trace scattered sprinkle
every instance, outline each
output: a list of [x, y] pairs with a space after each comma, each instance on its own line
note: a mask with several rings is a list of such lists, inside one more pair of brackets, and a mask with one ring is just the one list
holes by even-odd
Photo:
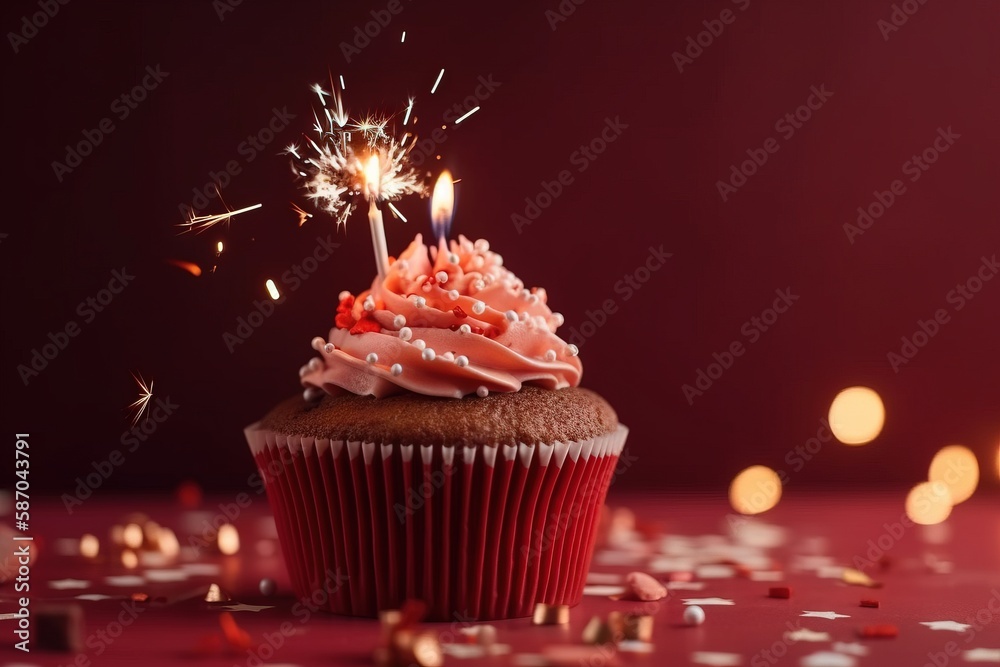
[[467, 356], [463, 355], [458, 355], [455, 359], [455, 364], [460, 367], [464, 367], [468, 366], [469, 362]]
[[391, 366], [390, 371], [393, 376], [397, 376], [401, 375], [403, 371], [403, 367], [398, 363], [396, 363]]
[[406, 318], [401, 314], [394, 316], [393, 324], [396, 328], [400, 329], [406, 325]]
[[374, 352], [370, 352], [366, 357], [366, 362], [371, 365], [378, 363], [378, 355]]
[[409, 327], [403, 326], [399, 331], [399, 338], [403, 341], [409, 341], [412, 337], [412, 331]]
[[430, 348], [427, 348], [422, 351], [422, 358], [426, 361], [433, 361], [436, 357], [436, 353], [434, 349]]

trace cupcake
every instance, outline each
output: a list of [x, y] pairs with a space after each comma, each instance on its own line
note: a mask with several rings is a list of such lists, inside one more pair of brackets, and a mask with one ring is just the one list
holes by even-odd
[[426, 602], [431, 620], [482, 620], [529, 616], [536, 603], [573, 605], [579, 602], [593, 550], [598, 517], [627, 433], [609, 404], [594, 392], [579, 387], [582, 369], [576, 348], [555, 335], [563, 317], [549, 309], [544, 288], [526, 289], [485, 241], [457, 240], [428, 248], [419, 235], [368, 291], [359, 294], [341, 293], [330, 335], [311, 342], [318, 355], [299, 370], [304, 393], [282, 402], [245, 433], [264, 480], [285, 559], [296, 593], [336, 613], [369, 617], [414, 598]]

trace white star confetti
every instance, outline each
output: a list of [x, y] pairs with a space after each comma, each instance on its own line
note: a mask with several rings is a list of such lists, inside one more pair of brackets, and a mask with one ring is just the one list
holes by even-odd
[[854, 667], [857, 663], [856, 659], [848, 655], [830, 651], [821, 651], [806, 656], [801, 659], [800, 664], [803, 667]]
[[860, 657], [865, 656], [869, 653], [868, 647], [860, 643], [856, 642], [847, 643], [841, 642], [835, 642], [833, 645], [833, 651], [846, 654]]
[[101, 601], [109, 599], [114, 599], [115, 596], [111, 596], [100, 594], [84, 594], [75, 596], [74, 599], [89, 601]]
[[965, 632], [972, 626], [970, 625], [948, 620], [944, 621], [920, 622], [932, 630], [951, 631], [961, 633]]
[[995, 649], [981, 648], [977, 648], [963, 652], [963, 657], [966, 662], [989, 662], [1000, 663], [1000, 648]]
[[49, 585], [52, 589], [59, 590], [63, 590], [84, 589], [90, 586], [90, 582], [88, 581], [69, 578], [67, 579], [49, 581]]
[[592, 596], [600, 596], [621, 595], [625, 593], [625, 587], [617, 585], [588, 585], [584, 587], [583, 595]]
[[800, 617], [817, 618], [822, 618], [832, 620], [839, 618], [849, 618], [849, 615], [839, 614], [832, 611], [803, 611]]
[[108, 576], [104, 578], [104, 582], [108, 585], [118, 587], [127, 587], [140, 586], [145, 583], [145, 579], [141, 576], [129, 575], [123, 575], [119, 576]]
[[252, 605], [241, 603], [221, 607], [223, 609], [235, 612], [240, 612], [244, 611], [251, 612], [259, 612], [263, 610], [274, 608], [273, 606], [264, 606]]
[[695, 582], [674, 581], [665, 583], [668, 590], [703, 590], [706, 586], [705, 582]]
[[784, 633], [784, 638], [793, 643], [801, 641], [812, 642], [821, 642], [830, 641], [830, 635], [826, 632], [818, 632], [803, 628], [793, 631]]
[[702, 665], [707, 665], [711, 667], [737, 667], [742, 664], [743, 658], [741, 654], [722, 652], [699, 651], [691, 654], [691, 662]]
[[709, 598], [692, 598], [683, 600], [683, 605], [714, 606], [732, 606], [736, 604], [732, 599], [726, 599], [715, 597], [711, 597]]

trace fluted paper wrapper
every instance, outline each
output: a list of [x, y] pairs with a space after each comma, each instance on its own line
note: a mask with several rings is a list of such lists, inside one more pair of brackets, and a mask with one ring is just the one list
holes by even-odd
[[430, 620], [482, 620], [530, 616], [537, 602], [574, 605], [579, 602], [593, 550], [598, 517], [629, 429], [621, 425], [610, 434], [579, 442], [492, 447], [422, 446], [349, 442], [277, 434], [253, 424], [244, 432], [263, 477], [295, 593], [335, 613], [373, 617], [379, 610], [397, 608], [407, 599], [420, 599], [428, 604]]

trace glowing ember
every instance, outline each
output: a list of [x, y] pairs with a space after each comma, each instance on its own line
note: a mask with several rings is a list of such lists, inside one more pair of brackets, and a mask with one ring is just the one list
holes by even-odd
[[231, 222], [231, 217], [247, 212], [261, 208], [262, 204], [259, 203], [254, 205], [235, 210], [229, 210], [227, 207], [227, 212], [222, 214], [217, 214], [197, 216], [192, 215], [188, 221], [179, 225], [182, 229], [181, 234], [191, 231], [198, 233], [203, 232], [221, 223], [227, 225]]
[[239, 535], [235, 527], [231, 524], [225, 524], [219, 528], [217, 540], [218, 547], [220, 552], [225, 555], [233, 555], [239, 552], [240, 544], [240, 540]]
[[309, 219], [313, 217], [311, 214], [302, 209], [294, 203], [291, 203], [292, 209], [297, 214], [299, 219], [298, 226], [300, 227]]
[[187, 272], [196, 277], [200, 276], [202, 273], [202, 269], [196, 264], [189, 262], [180, 260], [168, 259], [167, 263], [175, 266]]
[[877, 437], [883, 428], [885, 417], [884, 405], [877, 392], [867, 387], [856, 386], [845, 389], [836, 396], [831, 405], [829, 412], [829, 422], [834, 435], [840, 442], [850, 445], [861, 445], [869, 443]]
[[781, 497], [782, 491], [781, 481], [776, 472], [765, 466], [757, 465], [748, 468], [739, 473], [732, 481], [729, 491], [729, 499], [733, 509], [742, 514], [758, 514], [769, 510], [776, 506]]

